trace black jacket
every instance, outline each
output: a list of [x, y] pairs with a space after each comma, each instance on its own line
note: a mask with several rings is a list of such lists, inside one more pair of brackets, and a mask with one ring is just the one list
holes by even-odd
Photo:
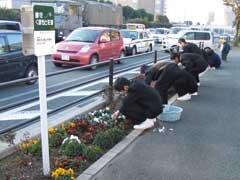
[[155, 117], [161, 113], [163, 108], [162, 105], [161, 99], [157, 91], [149, 86], [143, 81], [138, 80], [134, 80], [132, 81], [131, 81], [127, 95], [123, 100], [122, 105], [119, 111], [123, 114], [128, 114], [129, 109], [133, 110], [132, 111], [136, 110], [135, 113], [138, 113], [139, 107], [143, 108], [141, 109], [146, 113], [144, 113], [148, 118]]
[[169, 64], [168, 64], [164, 70], [160, 74], [155, 87], [161, 95], [162, 101], [165, 104], [167, 104], [168, 100], [168, 90], [172, 85], [180, 96], [184, 95], [187, 93], [192, 93], [197, 91], [197, 87], [196, 82], [191, 74], [186, 71], [179, 68], [177, 64], [173, 63]]
[[202, 52], [202, 51], [197, 45], [193, 43], [189, 43], [187, 42], [185, 46], [183, 48], [184, 53], [195, 53], [201, 56], [203, 55]]
[[184, 53], [180, 55], [180, 62], [181, 62], [184, 67], [185, 65], [186, 70], [189, 72], [196, 72], [200, 73], [204, 71], [205, 71], [208, 66], [208, 64], [200, 55], [193, 53]]

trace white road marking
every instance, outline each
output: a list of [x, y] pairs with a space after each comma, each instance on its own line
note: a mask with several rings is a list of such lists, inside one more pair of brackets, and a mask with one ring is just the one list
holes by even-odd
[[100, 91], [94, 91], [90, 90], [92, 91], [80, 91], [76, 92], [76, 91], [73, 92], [69, 92], [62, 95], [63, 96], [67, 97], [72, 96], [88, 96], [96, 93]]
[[[30, 103], [20, 107], [7, 111], [3, 112], [5, 113], [0, 113], [0, 120], [17, 120], [21, 118], [19, 117], [26, 119], [31, 119], [38, 116], [40, 114], [35, 112], [29, 111], [24, 111], [24, 110], [35, 106], [39, 104], [39, 101], [35, 101], [35, 102]], [[50, 101], [56, 99], [60, 97], [69, 96], [73, 96], [75, 93], [76, 97], [77, 95], [82, 96], [81, 91], [79, 90], [85, 89], [92, 86], [99, 84], [100, 81], [104, 82], [108, 82], [108, 78], [105, 78], [102, 80], [87, 84], [83, 86], [75, 88], [66, 92], [61, 93], [47, 98], [47, 101]], [[126, 72], [118, 74], [117, 76], [123, 76], [124, 74], [128, 74], [136, 71], [136, 69], [133, 69], [133, 70]], [[89, 91], [84, 90], [83, 93], [87, 94], [88, 91], [90, 93], [92, 91]], [[30, 113], [25, 113], [28, 112]]]

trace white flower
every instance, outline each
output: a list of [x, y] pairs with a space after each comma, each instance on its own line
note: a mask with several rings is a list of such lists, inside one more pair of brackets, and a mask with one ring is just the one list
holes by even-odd
[[122, 115], [123, 119], [126, 119], [125, 115]]
[[101, 109], [98, 111], [101, 113], [104, 111]]
[[103, 122], [105, 123], [103, 124], [108, 125], [108, 122], [106, 121]]
[[62, 143], [62, 144], [66, 144], [65, 143], [69, 138], [68, 137], [64, 139]]
[[106, 110], [109, 111], [111, 109], [108, 107], [106, 107]]
[[74, 140], [80, 144], [81, 144], [81, 142], [77, 136], [71, 135], [70, 138], [68, 137], [63, 140], [62, 144], [65, 144], [67, 142], [65, 141], [72, 140], [69, 142], [71, 143], [74, 141], [71, 141]]
[[94, 121], [98, 123], [99, 123], [99, 118], [96, 117], [92, 120]]
[[72, 140], [76, 140], [80, 145], [81, 143], [81, 142], [77, 136], [71, 135], [70, 138]]

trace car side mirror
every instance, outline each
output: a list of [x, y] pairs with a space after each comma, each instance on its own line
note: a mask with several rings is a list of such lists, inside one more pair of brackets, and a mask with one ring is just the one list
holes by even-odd
[[107, 43], [107, 40], [106, 39], [102, 39], [98, 42], [101, 43]]

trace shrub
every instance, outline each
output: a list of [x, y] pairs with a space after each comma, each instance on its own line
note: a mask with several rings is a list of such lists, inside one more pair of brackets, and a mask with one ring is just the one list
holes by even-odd
[[122, 130], [114, 128], [112, 129], [110, 129], [104, 132], [100, 132], [100, 133], [96, 135], [95, 139], [93, 144], [94, 144], [100, 147], [105, 150], [110, 148], [117, 143], [122, 139], [124, 134]]
[[21, 151], [22, 150], [24, 154], [36, 156], [41, 156], [41, 144], [40, 140], [28, 140], [24, 141], [20, 146]]
[[85, 156], [86, 156], [87, 152], [87, 148], [86, 145], [82, 144], [81, 144], [80, 140], [78, 140], [76, 136], [71, 136], [70, 138], [66, 138], [63, 142], [62, 147], [62, 151], [63, 155], [70, 157], [75, 157], [80, 155]]
[[90, 146], [89, 148], [88, 146], [87, 155], [87, 159], [91, 161], [95, 161], [101, 156], [103, 152], [101, 148], [98, 146]]

